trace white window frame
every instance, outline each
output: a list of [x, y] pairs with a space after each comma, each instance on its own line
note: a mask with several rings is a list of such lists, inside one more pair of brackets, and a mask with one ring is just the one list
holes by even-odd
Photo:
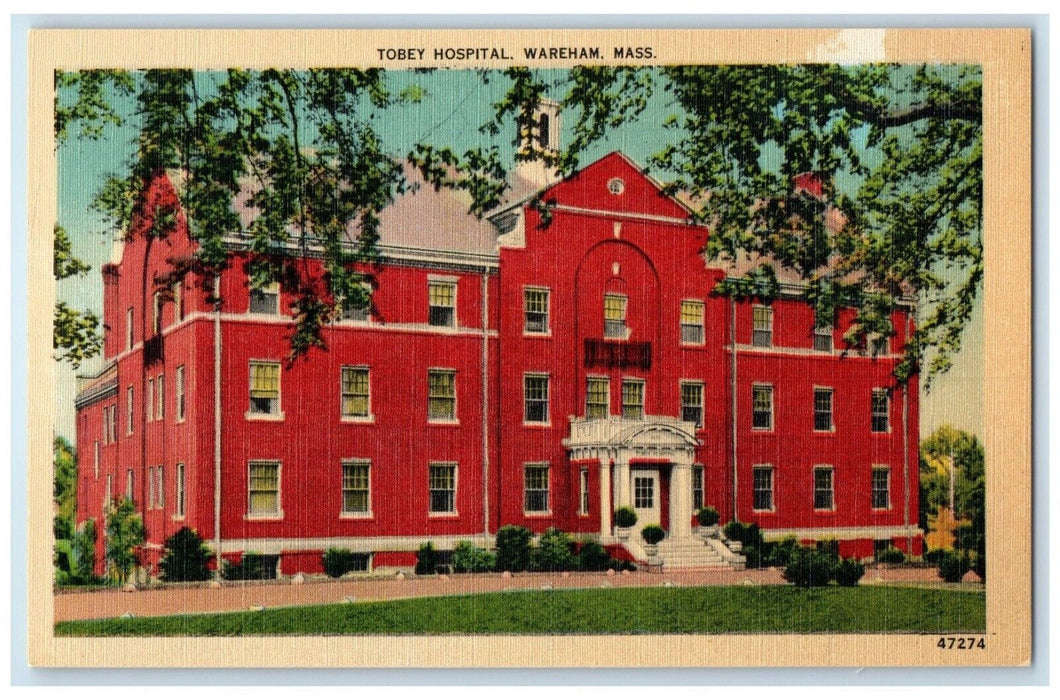
[[156, 387], [157, 410], [156, 415], [156, 420], [160, 421], [164, 420], [165, 412], [165, 378], [164, 374], [159, 374], [157, 378]]
[[[815, 352], [826, 353], [833, 353], [835, 348], [834, 335], [834, 324], [829, 324], [826, 326], [818, 327], [815, 322], [813, 329], [813, 348]], [[819, 347], [819, 341], [823, 341], [827, 338], [827, 348]]]
[[[752, 421], [751, 423], [753, 431], [764, 432], [772, 432], [775, 428], [775, 393], [773, 384], [756, 382], [752, 384]], [[758, 389], [767, 389], [769, 397], [769, 426], [755, 426], [755, 394]]]
[[[613, 340], [627, 340], [630, 336], [630, 328], [628, 322], [628, 296], [617, 292], [608, 292], [604, 294], [603, 307], [603, 338]], [[621, 300], [621, 319], [607, 319], [608, 299], [614, 299]], [[612, 326], [608, 325], [621, 323], [621, 334], [617, 325]]]
[[[534, 372], [528, 372], [523, 374], [523, 424], [529, 426], [550, 426], [550, 379], [548, 373]], [[544, 400], [537, 398], [532, 399], [529, 397], [528, 384], [532, 380], [544, 380]], [[543, 420], [531, 420], [529, 416], [531, 404], [532, 400], [537, 407], [543, 400], [544, 408], [544, 415]]]
[[[278, 460], [255, 459], [247, 461], [247, 506], [245, 518], [249, 520], [273, 520], [282, 519], [283, 515], [282, 502], [282, 463]], [[262, 489], [253, 490], [251, 486], [251, 471], [254, 466], [275, 466], [276, 472], [276, 510], [271, 512], [254, 512], [252, 508], [253, 495], [258, 492], [265, 493]]]
[[[441, 328], [458, 328], [457, 312], [458, 304], [458, 283], [456, 279], [442, 278], [432, 278], [428, 278], [428, 325], [432, 327]], [[431, 300], [431, 293], [432, 287], [447, 287], [451, 289], [451, 303], [447, 305], [433, 304]], [[432, 309], [449, 309], [451, 313], [451, 317], [448, 323], [435, 323], [432, 314]]]
[[[877, 464], [873, 464], [871, 472], [870, 491], [870, 503], [872, 511], [888, 511], [892, 509], [893, 505], [891, 497], [891, 470], [889, 465]], [[876, 497], [878, 492], [876, 486], [876, 474], [881, 473], [885, 474], [883, 495], [885, 502], [883, 506], [877, 505]]]
[[162, 299], [162, 295], [160, 289], [153, 292], [152, 301], [152, 331], [153, 335], [159, 335], [162, 331], [162, 310], [163, 306]]
[[[551, 335], [551, 328], [550, 324], [551, 320], [550, 306], [551, 300], [550, 288], [537, 286], [525, 286], [523, 289], [523, 315], [524, 319], [523, 332], [525, 336], [547, 336]], [[544, 311], [542, 312], [529, 310], [529, 293], [540, 293], [544, 295]], [[544, 325], [543, 330], [535, 330], [530, 328], [530, 314], [543, 314]]]
[[164, 478], [164, 465], [159, 465], [156, 469], [157, 488], [156, 490], [155, 503], [157, 508], [162, 509], [165, 507]]
[[[700, 299], [683, 299], [680, 303], [679, 312], [680, 334], [680, 341], [681, 345], [701, 346], [705, 344], [705, 303]], [[698, 306], [699, 319], [695, 322], [685, 320], [685, 305]], [[693, 328], [698, 335], [698, 339], [690, 339], [686, 338], [686, 330], [691, 331]]]
[[[457, 497], [458, 493], [459, 475], [459, 470], [457, 462], [441, 461], [431, 461], [428, 466], [428, 517], [458, 517]], [[451, 489], [446, 489], [452, 492], [452, 505], [451, 510], [443, 510], [439, 511], [433, 510], [433, 503], [432, 492], [443, 490], [432, 488], [431, 475], [431, 471], [436, 468], [444, 468], [451, 469], [452, 473], [452, 484]]]
[[[524, 463], [523, 476], [523, 515], [528, 517], [549, 516], [552, 512], [551, 507], [552, 503], [551, 494], [551, 466], [549, 462], [530, 462]], [[528, 509], [531, 491], [528, 481], [530, 470], [544, 472], [544, 489], [534, 488], [533, 493], [538, 496], [544, 493], [544, 509]]]
[[175, 418], [178, 423], [183, 422], [186, 418], [186, 374], [185, 365], [176, 366], [175, 375], [175, 388], [176, 414]]
[[154, 420], [155, 409], [154, 386], [155, 381], [153, 377], [148, 377], [146, 382], [145, 401], [147, 422], [153, 422]]
[[[812, 472], [813, 482], [812, 486], [813, 500], [813, 510], [819, 512], [831, 512], [836, 510], [835, 487], [835, 471], [833, 465], [822, 464], [814, 466]], [[817, 476], [818, 472], [827, 472], [829, 475], [829, 489], [830, 505], [826, 506], [818, 506], [817, 493], [818, 495]]]
[[[282, 394], [283, 370], [281, 361], [269, 359], [248, 359], [248, 409], [244, 417], [249, 420], [272, 420], [276, 421], [283, 420], [285, 416], [282, 404]], [[257, 366], [274, 366], [278, 367], [277, 376], [277, 387], [274, 410], [266, 412], [255, 411], [252, 394], [254, 385], [253, 379], [254, 375], [253, 367]]]
[[[833, 387], [817, 386], [813, 386], [813, 430], [817, 433], [831, 433], [835, 432], [835, 391]], [[818, 409], [818, 395], [828, 395], [828, 405], [827, 416], [829, 424], [827, 428], [818, 427], [818, 415], [825, 415], [824, 411]]]
[[100, 456], [100, 442], [98, 439], [94, 441], [93, 461], [94, 471], [94, 479], [99, 480]]
[[586, 516], [590, 514], [589, 470], [586, 468], [579, 469], [579, 515]]
[[[279, 281], [272, 281], [266, 285], [259, 287], [252, 285], [250, 287], [248, 302], [248, 314], [260, 316], [276, 316], [280, 315], [280, 303], [281, 291]], [[272, 310], [254, 310], [255, 302], [255, 296], [258, 296], [262, 306], [272, 296]]]
[[174, 322], [178, 323], [184, 320], [185, 316], [183, 292], [183, 281], [176, 281], [173, 286], [174, 308]]
[[113, 502], [113, 474], [106, 474], [106, 482], [103, 501], [103, 509], [104, 516], [107, 512], [107, 510]]
[[[345, 459], [341, 461], [340, 517], [344, 519], [365, 519], [373, 517], [372, 498], [372, 465], [369, 459]], [[362, 510], [346, 510], [346, 499], [347, 491], [358, 491], [362, 489], [347, 488], [346, 481], [346, 467], [356, 468], [363, 467], [367, 470], [367, 481], [364, 489], [366, 509]]]
[[[344, 298], [340, 297], [336, 300], [339, 307], [339, 316], [338, 320], [345, 323], [362, 324], [370, 324], [372, 321], [372, 308], [371, 304], [364, 308], [355, 308], [347, 306]], [[371, 298], [371, 285], [367, 282], [359, 282], [361, 288], [366, 289]]]
[[130, 468], [126, 470], [126, 489], [125, 494], [127, 499], [135, 502], [135, 475], [133, 469]]
[[[606, 419], [610, 417], [611, 406], [610, 405], [610, 392], [611, 380], [609, 376], [589, 375], [586, 379], [585, 414], [586, 419]], [[605, 388], [604, 397], [604, 410], [602, 415], [594, 416], [590, 416], [590, 384], [593, 382], [601, 382]]]
[[[760, 347], [769, 348], [774, 346], [774, 311], [772, 307], [764, 304], [754, 304], [752, 307], [752, 334], [751, 343], [753, 347]], [[766, 328], [757, 328], [756, 311], [763, 310], [766, 323]], [[757, 334], [767, 334], [761, 337], [767, 342], [759, 342], [760, 336]]]
[[[752, 510], [755, 512], [775, 512], [776, 508], [775, 488], [776, 484], [775, 473], [775, 467], [771, 464], [756, 464], [752, 466]], [[764, 489], [760, 489], [756, 481], [756, 475], [759, 473], [768, 473], [769, 477], [769, 485], [768, 492], [769, 508], [758, 508], [756, 498], [758, 493], [767, 491]]]
[[174, 519], [184, 519], [186, 512], [186, 469], [185, 464], [181, 462], [176, 464], [176, 507], [174, 515]]
[[703, 464], [693, 464], [691, 468], [691, 500], [693, 514], [699, 513], [697, 512], [706, 506], [705, 498], [706, 476]]
[[126, 395], [127, 393], [126, 400], [127, 404], [126, 409], [126, 416], [127, 420], [126, 431], [126, 435], [131, 435], [134, 431], [134, 389], [133, 385], [128, 385]]
[[128, 307], [126, 314], [126, 351], [131, 351], [134, 345], [134, 307]]
[[696, 429], [703, 429], [705, 425], [705, 387], [704, 382], [696, 380], [679, 380], [679, 397], [682, 421], [686, 420], [684, 414], [686, 407], [693, 408], [692, 404], [686, 404], [684, 391], [686, 387], [698, 387], [699, 391], [699, 403], [697, 407], [699, 412], [699, 417], [697, 421], [694, 421]]
[[147, 502], [146, 506], [148, 510], [154, 509], [155, 497], [155, 474], [154, 476], [155, 467], [148, 467], [146, 476], [148, 487]]
[[[870, 400], [870, 433], [878, 435], [891, 433], [891, 422], [890, 415], [891, 407], [890, 392], [885, 388], [873, 388]], [[885, 430], [875, 430], [875, 422], [877, 418], [882, 418], [886, 424]], [[876, 398], [882, 395], [884, 404], [882, 413], [876, 411]]]
[[[454, 425], [459, 424], [457, 378], [457, 373], [456, 369], [450, 368], [433, 368], [428, 368], [427, 397], [427, 417], [428, 423]], [[446, 374], [452, 377], [452, 394], [451, 401], [452, 407], [451, 416], [446, 417], [438, 416], [432, 416], [431, 409], [431, 374]], [[450, 397], [436, 396], [435, 399], [450, 399]]]
[[[631, 420], [643, 420], [646, 413], [646, 380], [638, 378], [622, 377], [622, 417]], [[625, 388], [628, 385], [640, 385], [640, 393], [639, 416], [631, 416], [627, 415], [626, 393]]]
[[[361, 365], [345, 365], [340, 368], [340, 419], [344, 422], [353, 422], [370, 423], [375, 419], [372, 411], [372, 374], [369, 366]], [[365, 395], [366, 411], [363, 415], [346, 412], [346, 399], [347, 395], [345, 378], [348, 370], [352, 372], [363, 371], [366, 377], [367, 392]], [[359, 394], [349, 393], [352, 398], [359, 398]]]

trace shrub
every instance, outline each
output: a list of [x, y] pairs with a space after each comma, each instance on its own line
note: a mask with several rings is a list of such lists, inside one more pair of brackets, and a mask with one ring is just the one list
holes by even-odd
[[717, 525], [720, 519], [720, 515], [716, 509], [710, 506], [708, 506], [699, 510], [697, 514], [697, 520], [700, 526], [708, 527]]
[[831, 557], [813, 548], [799, 547], [793, 552], [789, 563], [783, 572], [783, 578], [799, 587], [813, 587], [826, 585], [833, 575], [834, 563]]
[[769, 553], [767, 560], [770, 566], [784, 567], [788, 565], [793, 552], [799, 548], [798, 540], [793, 536], [790, 535], [777, 542], [766, 543], [769, 547]]
[[53, 533], [55, 540], [67, 540], [72, 539], [74, 530], [73, 525], [70, 519], [57, 514], [53, 519]]
[[938, 565], [945, 554], [946, 550], [939, 548], [927, 550], [923, 556], [924, 562]]
[[904, 552], [894, 547], [889, 547], [877, 553], [876, 558], [878, 562], [889, 564], [899, 564], [904, 562], [906, 558]]
[[334, 578], [338, 578], [345, 574], [358, 568], [358, 562], [353, 552], [348, 549], [334, 548], [330, 548], [323, 553], [322, 558], [323, 569], [328, 576]]
[[865, 567], [855, 559], [842, 559], [835, 565], [834, 572], [834, 576], [837, 584], [841, 586], [850, 587], [856, 586], [865, 573]]
[[761, 547], [763, 540], [759, 526], [755, 523], [747, 524], [736, 521], [732, 521], [726, 524], [723, 531], [727, 539], [738, 541], [745, 545], [753, 545]]
[[537, 548], [532, 551], [532, 569], [539, 571], [565, 571], [575, 568], [576, 560], [572, 552], [573, 540], [564, 532], [555, 528], [549, 528], [540, 536]]
[[210, 555], [201, 538], [195, 531], [185, 526], [179, 530], [165, 541], [165, 553], [160, 561], [161, 577], [164, 581], [204, 581], [209, 579], [211, 575], [208, 569], [207, 564]]
[[123, 498], [109, 510], [106, 520], [106, 547], [107, 557], [119, 583], [126, 583], [135, 566], [139, 565], [138, 549], [145, 543], [146, 533], [141, 517], [136, 514], [135, 506], [132, 500]]
[[659, 524], [650, 524], [642, 528], [641, 535], [645, 542], [650, 545], [656, 545], [666, 537], [666, 532]]
[[421, 544], [417, 552], [417, 561], [415, 567], [415, 573], [419, 575], [432, 574], [436, 573], [438, 562], [438, 553], [431, 541]]
[[616, 526], [622, 528], [631, 528], [637, 523], [637, 516], [634, 510], [626, 505], [617, 509], [614, 514], [614, 521]]
[[452, 566], [455, 573], [477, 573], [491, 571], [497, 562], [494, 554], [477, 546], [469, 541], [461, 541], [456, 544], [452, 556]]
[[590, 540], [582, 543], [579, 553], [579, 568], [586, 571], [605, 571], [609, 568], [615, 568], [610, 565], [612, 560], [606, 549], [598, 542]]
[[73, 558], [71, 576], [68, 582], [72, 584], [85, 584], [96, 583], [100, 579], [95, 575], [97, 530], [95, 520], [90, 519], [83, 522], [74, 534], [71, 544], [71, 550]]
[[496, 568], [501, 571], [519, 572], [529, 569], [531, 564], [531, 544], [532, 534], [527, 528], [513, 525], [507, 525], [498, 529], [496, 537]]
[[945, 582], [956, 583], [960, 582], [963, 576], [969, 569], [969, 562], [967, 558], [954, 552], [945, 552], [940, 559], [938, 571], [940, 576]]
[[838, 562], [840, 560], [839, 551], [839, 545], [837, 540], [834, 539], [818, 540], [815, 546], [818, 551], [831, 558], [834, 562]]
[[272, 574], [266, 569], [264, 555], [246, 552], [238, 563], [226, 560], [223, 567], [223, 577], [227, 580], [262, 580], [272, 578]]
[[65, 539], [55, 541], [53, 555], [54, 576], [56, 584], [64, 585], [70, 582], [73, 565], [73, 559], [70, 541]]

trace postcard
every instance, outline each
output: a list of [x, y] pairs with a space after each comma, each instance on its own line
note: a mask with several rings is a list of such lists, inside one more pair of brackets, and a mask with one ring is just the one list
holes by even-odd
[[46, 666], [604, 667], [1025, 665], [1031, 660], [1030, 255], [1030, 30], [750, 29], [746, 30], [32, 30], [30, 40], [30, 526], [31, 664]]

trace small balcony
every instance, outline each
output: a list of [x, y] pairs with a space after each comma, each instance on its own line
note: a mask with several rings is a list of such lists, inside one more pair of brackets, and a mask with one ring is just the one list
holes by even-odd
[[652, 364], [652, 344], [648, 342], [636, 342], [614, 341], [592, 338], [587, 338], [584, 342], [584, 364], [586, 368], [600, 367], [621, 369], [626, 368], [650, 369]]

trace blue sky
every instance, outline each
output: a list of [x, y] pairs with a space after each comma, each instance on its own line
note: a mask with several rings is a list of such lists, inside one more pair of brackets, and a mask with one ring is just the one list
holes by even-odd
[[[108, 174], [124, 174], [139, 125], [134, 115], [122, 128], [108, 125], [101, 140], [76, 139], [76, 126], [58, 152], [58, 200], [59, 222], [69, 233], [75, 254], [94, 268], [86, 277], [62, 281], [59, 286], [59, 298], [80, 309], [102, 310], [102, 284], [99, 269], [111, 256], [113, 241], [101, 217], [90, 209], [91, 201]], [[492, 116], [492, 105], [502, 97], [507, 81], [498, 78], [484, 85], [477, 71], [444, 71], [426, 74], [394, 72], [386, 74], [394, 95], [412, 83], [423, 87], [427, 93], [419, 103], [398, 105], [378, 114], [375, 125], [394, 156], [401, 157], [420, 141], [461, 150], [480, 145], [499, 144], [503, 158], [510, 162], [512, 151], [508, 137], [495, 138], [481, 133], [479, 127]], [[982, 305], [980, 300], [965, 334], [964, 347], [950, 372], [936, 379], [932, 392], [921, 397], [921, 434], [927, 435], [936, 425], [947, 422], [982, 435]], [[669, 95], [660, 91], [639, 119], [614, 129], [583, 156], [581, 163], [589, 163], [611, 151], [620, 150], [643, 165], [676, 134], [661, 127], [663, 123], [676, 110]], [[60, 364], [56, 433], [74, 438], [75, 373], [67, 364]], [[93, 374], [103, 365], [98, 357], [84, 363], [78, 373]], [[566, 71], [542, 71], [545, 82], [560, 82]], [[121, 111], [132, 114], [134, 106], [131, 99], [120, 105]]]

